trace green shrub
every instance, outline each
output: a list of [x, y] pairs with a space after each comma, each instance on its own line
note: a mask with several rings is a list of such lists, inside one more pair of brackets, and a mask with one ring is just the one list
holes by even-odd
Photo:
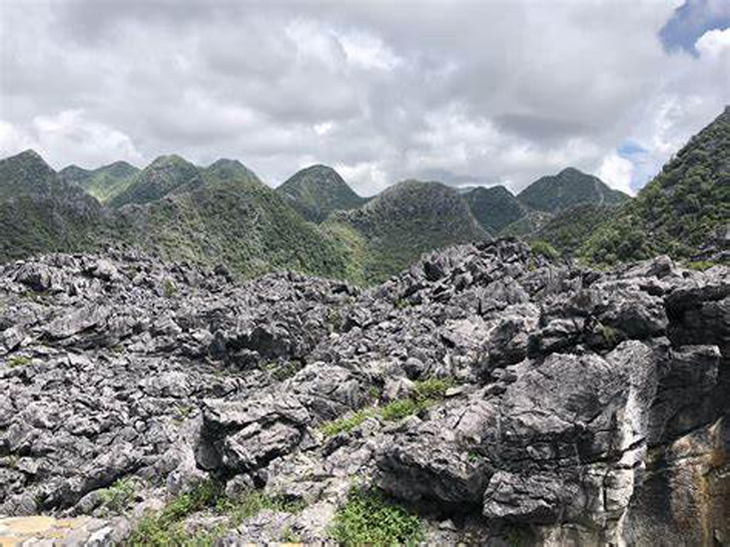
[[376, 491], [357, 489], [350, 493], [346, 502], [336, 513], [330, 534], [337, 542], [347, 545], [413, 545], [422, 540], [423, 536], [421, 521], [418, 517], [387, 498], [381, 493]]
[[182, 521], [189, 515], [212, 505], [218, 500], [221, 495], [222, 489], [221, 485], [212, 481], [205, 481], [200, 483], [190, 492], [181, 495], [172, 500], [158, 513], [145, 515], [140, 521], [128, 540], [128, 544], [132, 546], [194, 546], [213, 544], [216, 534], [212, 532], [202, 532], [192, 537], [183, 530]]
[[530, 243], [531, 248], [534, 253], [542, 256], [549, 259], [554, 259], [558, 258], [559, 254], [557, 250], [553, 246], [548, 243], [544, 241], [537, 240]]
[[119, 479], [114, 484], [109, 487], [99, 491], [101, 501], [105, 508], [114, 513], [121, 513], [128, 508], [134, 498], [135, 490], [133, 483], [128, 479]]

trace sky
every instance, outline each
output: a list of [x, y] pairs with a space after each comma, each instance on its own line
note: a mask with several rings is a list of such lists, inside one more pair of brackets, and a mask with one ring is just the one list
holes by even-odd
[[57, 170], [71, 163], [90, 169], [121, 159], [142, 167], [161, 154], [176, 153], [202, 166], [222, 157], [239, 159], [273, 187], [303, 167], [319, 162], [335, 167], [361, 195], [372, 195], [407, 177], [440, 181], [453, 185], [505, 185], [516, 193], [536, 179], [571, 165], [600, 177], [614, 188], [635, 194], [684, 143], [730, 105], [730, 0], [300, 0], [0, 0], [0, 157], [34, 148]]

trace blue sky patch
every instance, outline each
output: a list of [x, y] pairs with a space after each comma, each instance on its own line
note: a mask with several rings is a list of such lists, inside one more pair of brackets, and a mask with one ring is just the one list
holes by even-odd
[[665, 50], [670, 53], [682, 50], [696, 57], [699, 55], [695, 47], [695, 43], [705, 32], [716, 29], [725, 29], [730, 27], [730, 0], [686, 0], [684, 4], [675, 10], [673, 15], [659, 32], [659, 36]]
[[617, 148], [618, 155], [626, 159], [630, 159], [634, 156], [647, 153], [649, 151], [634, 141], [626, 140], [621, 146]]

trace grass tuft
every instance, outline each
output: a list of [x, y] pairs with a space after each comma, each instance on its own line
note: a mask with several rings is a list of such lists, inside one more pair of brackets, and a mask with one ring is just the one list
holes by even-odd
[[330, 437], [342, 433], [349, 433], [354, 429], [360, 425], [367, 419], [376, 415], [375, 409], [371, 407], [367, 407], [359, 410], [350, 416], [346, 417], [324, 424], [320, 429], [325, 437]]

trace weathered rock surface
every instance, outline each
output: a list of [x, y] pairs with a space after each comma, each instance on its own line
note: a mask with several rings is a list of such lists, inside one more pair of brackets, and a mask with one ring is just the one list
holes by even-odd
[[[271, 274], [245, 284], [233, 284], [224, 271], [206, 272], [181, 264], [168, 264], [131, 252], [111, 251], [104, 256], [56, 255], [0, 266], [0, 517], [40, 514], [104, 516], [103, 490], [124, 477], [143, 485], [126, 515], [134, 521], [143, 509], [208, 477], [224, 482], [228, 493], [254, 488], [307, 505], [298, 515], [266, 510], [225, 533], [221, 543], [278, 541], [285, 531], [304, 541], [325, 541], [334, 514], [354, 482], [377, 486], [423, 512], [430, 542], [489, 541], [517, 527], [539, 545], [656, 545], [658, 536], [665, 545], [730, 545], [730, 269], [718, 267], [702, 272], [684, 270], [664, 258], [612, 272], [598, 272], [549, 263], [516, 241], [455, 247], [429, 255], [402, 274], [369, 291], [290, 273]], [[398, 421], [388, 421], [374, 409], [412, 394], [419, 380], [448, 377], [454, 384], [444, 399]], [[374, 410], [351, 431], [325, 437], [320, 426], [371, 405]]]

